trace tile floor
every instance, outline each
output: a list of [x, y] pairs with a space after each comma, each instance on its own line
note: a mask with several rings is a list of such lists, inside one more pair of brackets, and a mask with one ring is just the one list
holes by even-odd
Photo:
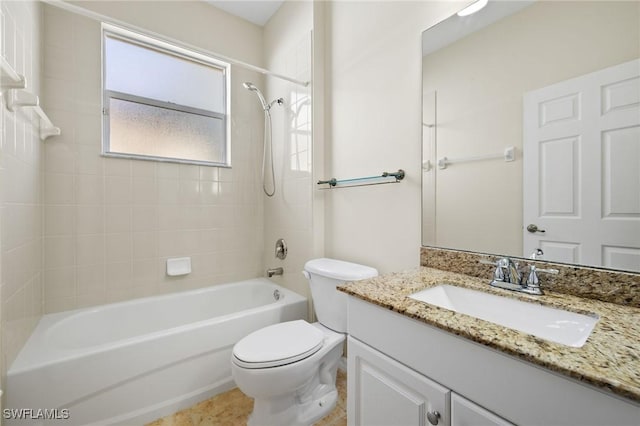
[[[148, 424], [147, 426], [235, 426], [246, 425], [248, 417], [253, 408], [253, 400], [244, 395], [239, 389], [235, 388], [231, 390], [213, 397], [181, 411]], [[339, 395], [337, 406], [331, 413], [321, 420], [314, 426], [346, 426], [346, 374], [338, 369], [336, 385]]]

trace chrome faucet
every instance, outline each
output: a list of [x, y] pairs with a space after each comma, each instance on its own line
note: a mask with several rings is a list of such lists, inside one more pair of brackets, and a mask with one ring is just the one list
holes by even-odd
[[[534, 264], [522, 266], [511, 258], [505, 257], [496, 262], [482, 261], [480, 263], [491, 264], [496, 266], [493, 279], [490, 283], [491, 286], [514, 291], [535, 295], [543, 295], [538, 274], [539, 272], [554, 274], [558, 274], [559, 271], [555, 269], [544, 269], [536, 267]], [[537, 255], [543, 254], [541, 249], [537, 249], [535, 253], [531, 255], [531, 259], [535, 260]]]
[[275, 275], [283, 275], [283, 268], [281, 267], [276, 267], [278, 268], [273, 268], [267, 269], [267, 276], [270, 278], [274, 276]]

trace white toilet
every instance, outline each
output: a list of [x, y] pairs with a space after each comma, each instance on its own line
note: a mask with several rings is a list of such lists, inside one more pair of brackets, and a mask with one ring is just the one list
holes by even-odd
[[378, 272], [374, 268], [332, 259], [321, 258], [306, 262], [303, 273], [309, 281], [318, 322], [311, 324], [303, 320], [291, 321], [272, 325], [254, 332], [245, 337], [234, 346], [232, 358], [232, 372], [236, 383], [242, 392], [254, 399], [254, 409], [248, 421], [249, 426], [310, 425], [328, 414], [336, 406], [337, 392], [335, 385], [337, 368], [342, 354], [347, 326], [347, 295], [336, 290], [336, 286], [346, 281], [354, 281], [378, 276]]

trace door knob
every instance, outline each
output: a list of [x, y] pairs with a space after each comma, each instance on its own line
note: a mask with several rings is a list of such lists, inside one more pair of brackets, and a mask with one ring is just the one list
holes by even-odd
[[533, 233], [539, 232], [542, 233], [546, 232], [545, 230], [541, 229], [539, 229], [537, 225], [533, 224], [529, 224], [526, 229], [527, 229], [528, 232]]

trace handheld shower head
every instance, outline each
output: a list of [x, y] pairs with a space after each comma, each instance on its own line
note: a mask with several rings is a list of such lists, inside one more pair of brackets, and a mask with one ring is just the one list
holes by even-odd
[[[273, 160], [272, 128], [270, 108], [276, 103], [282, 107], [284, 104], [284, 99], [280, 98], [276, 99], [270, 103], [267, 102], [259, 89], [252, 82], [244, 82], [243, 87], [248, 90], [256, 93], [261, 103], [264, 113], [264, 131], [263, 146], [262, 169], [262, 176], [263, 190], [266, 195], [270, 197], [274, 195], [276, 190], [275, 185], [275, 178]], [[270, 192], [267, 188], [268, 186], [266, 180], [265, 173], [268, 162], [271, 166], [271, 180], [273, 188]], [[267, 149], [269, 153], [270, 160], [267, 159]]]
[[253, 83], [249, 82], [244, 82], [243, 85], [243, 87], [251, 91], [256, 91], [257, 89]]
[[269, 105], [264, 97], [260, 91], [253, 83], [249, 82], [245, 82], [244, 84], [243, 82], [243, 87], [250, 91], [251, 91], [255, 92], [259, 99], [264, 110], [268, 112], [269, 106]]

